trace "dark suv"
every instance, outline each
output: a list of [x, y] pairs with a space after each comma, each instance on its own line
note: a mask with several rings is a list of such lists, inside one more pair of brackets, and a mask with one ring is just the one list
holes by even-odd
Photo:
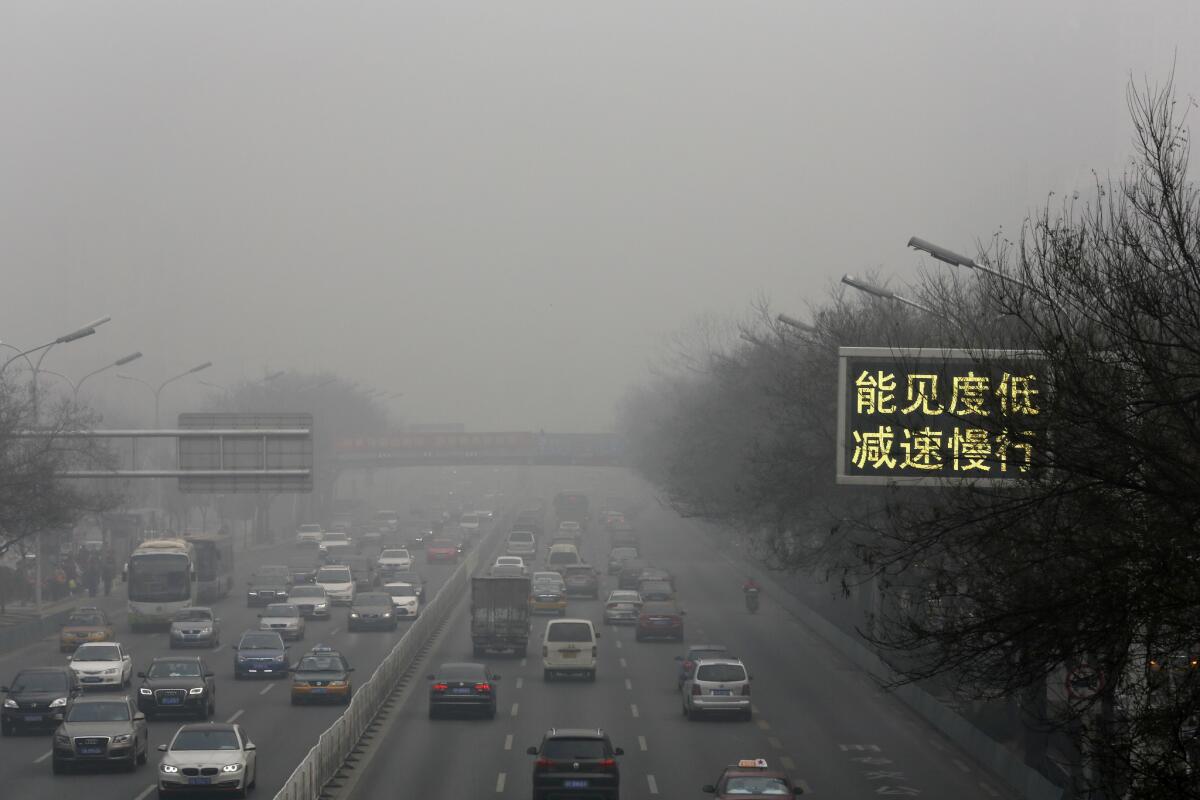
[[137, 673], [142, 682], [138, 690], [137, 708], [149, 717], [171, 714], [192, 716], [201, 719], [209, 719], [215, 711], [215, 687], [214, 674], [200, 656], [166, 656], [154, 658], [146, 671]]
[[619, 771], [615, 757], [624, 754], [622, 749], [613, 747], [607, 734], [599, 729], [551, 729], [544, 736], [540, 747], [528, 747], [527, 754], [538, 756], [533, 769], [533, 800], [550, 800], [554, 798], [610, 798], [614, 800], [619, 797]]
[[47, 666], [23, 669], [17, 674], [9, 685], [0, 687], [6, 698], [0, 705], [0, 732], [6, 736], [21, 730], [36, 729], [50, 732], [62, 722], [64, 711], [69, 701], [82, 692], [74, 671], [66, 667]]

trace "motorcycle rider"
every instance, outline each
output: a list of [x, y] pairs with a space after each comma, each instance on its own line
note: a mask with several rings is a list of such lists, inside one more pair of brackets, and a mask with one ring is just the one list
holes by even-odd
[[760, 587], [752, 577], [747, 579], [743, 585], [743, 592], [746, 593], [760, 591]]

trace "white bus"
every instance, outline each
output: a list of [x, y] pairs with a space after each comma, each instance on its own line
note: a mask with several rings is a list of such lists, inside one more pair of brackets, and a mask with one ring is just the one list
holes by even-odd
[[136, 631], [152, 626], [168, 625], [175, 612], [196, 602], [196, 569], [195, 552], [191, 543], [181, 539], [153, 539], [140, 543], [130, 556], [126, 569], [126, 578], [128, 583], [129, 621], [132, 629]]
[[233, 585], [234, 549], [232, 537], [228, 534], [216, 533], [204, 533], [200, 534], [187, 534], [186, 539], [194, 548], [196, 580], [196, 599], [202, 603], [212, 603], [229, 595]]

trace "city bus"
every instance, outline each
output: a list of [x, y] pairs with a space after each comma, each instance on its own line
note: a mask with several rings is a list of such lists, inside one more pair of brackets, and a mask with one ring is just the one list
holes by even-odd
[[152, 539], [140, 543], [130, 556], [126, 568], [129, 622], [134, 632], [148, 627], [168, 625], [177, 610], [196, 603], [196, 589], [195, 550], [191, 543], [182, 539]]
[[186, 541], [193, 546], [195, 555], [196, 589], [197, 600], [202, 603], [211, 603], [227, 596], [232, 589], [234, 576], [234, 550], [232, 537], [228, 534], [216, 533], [202, 533], [198, 534], [186, 534]]

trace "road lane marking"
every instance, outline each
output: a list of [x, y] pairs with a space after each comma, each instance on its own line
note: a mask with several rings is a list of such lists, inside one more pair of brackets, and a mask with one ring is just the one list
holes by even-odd
[[952, 761], [962, 772], [966, 773], [970, 772], [970, 767], [965, 763], [957, 758], [953, 758]]
[[783, 746], [780, 740], [776, 737], [768, 737], [768, 743], [775, 749], [783, 749]]
[[638, 708], [636, 704], [631, 704], [631, 710], [633, 718], [639, 718], [639, 713]]
[[501, 771], [498, 775], [496, 783], [496, 793], [503, 793], [505, 785], [506, 779], [506, 773]]
[[53, 751], [47, 751], [47, 752], [35, 759], [33, 763], [37, 764], [41, 763], [52, 755]]
[[520, 689], [522, 688], [523, 684], [523, 679], [522, 677], [518, 677], [515, 684], [515, 688]]
[[504, 746], [504, 750], [508, 751], [512, 749], [513, 739], [513, 734], [510, 733], [506, 735]]
[[527, 665], [527, 659], [523, 657], [520, 663], [523, 668]]
[[518, 715], [519, 703], [514, 703], [511, 709], [510, 716], [515, 717]]
[[999, 793], [987, 783], [981, 782], [979, 784], [980, 788], [993, 797], [998, 797]]
[[789, 756], [780, 756], [780, 762], [786, 770], [795, 770], [796, 766], [795, 761]]
[[615, 643], [617, 648], [620, 649], [622, 648], [622, 643], [620, 639], [617, 639]]
[[226, 720], [226, 724], [231, 724], [237, 720], [244, 713], [244, 709], [238, 709], [230, 718]]
[[649, 789], [649, 793], [653, 795], [657, 795], [659, 793], [655, 777], [651, 774], [647, 774], [647, 780]]
[[762, 719], [758, 719], [756, 722], [757, 727], [764, 731], [770, 730], [770, 724], [766, 720]]
[[625, 680], [625, 688], [628, 690], [632, 691], [632, 684], [631, 679], [627, 678]]
[[214, 654], [224, 649], [225, 645], [221, 644], [214, 648], [214, 649], [210, 652]]
[[151, 794], [157, 788], [157, 784], [152, 784], [148, 786], [133, 799], [136, 800], [143, 800]]
[[638, 741], [640, 750], [644, 752], [648, 750], [647, 742], [644, 736], [640, 735], [637, 737]]
[[946, 748], [939, 740], [932, 738], [928, 739], [930, 744], [940, 751], [945, 752]]
[[802, 791], [805, 794], [812, 794], [813, 792], [809, 784], [805, 780], [801, 779], [797, 779], [795, 783]]
[[756, 715], [761, 713], [759, 708], [755, 705], [753, 704], [751, 705], [752, 713]]
[[274, 687], [275, 683], [270, 683], [260, 691], [260, 696], [264, 695], [270, 691]]

